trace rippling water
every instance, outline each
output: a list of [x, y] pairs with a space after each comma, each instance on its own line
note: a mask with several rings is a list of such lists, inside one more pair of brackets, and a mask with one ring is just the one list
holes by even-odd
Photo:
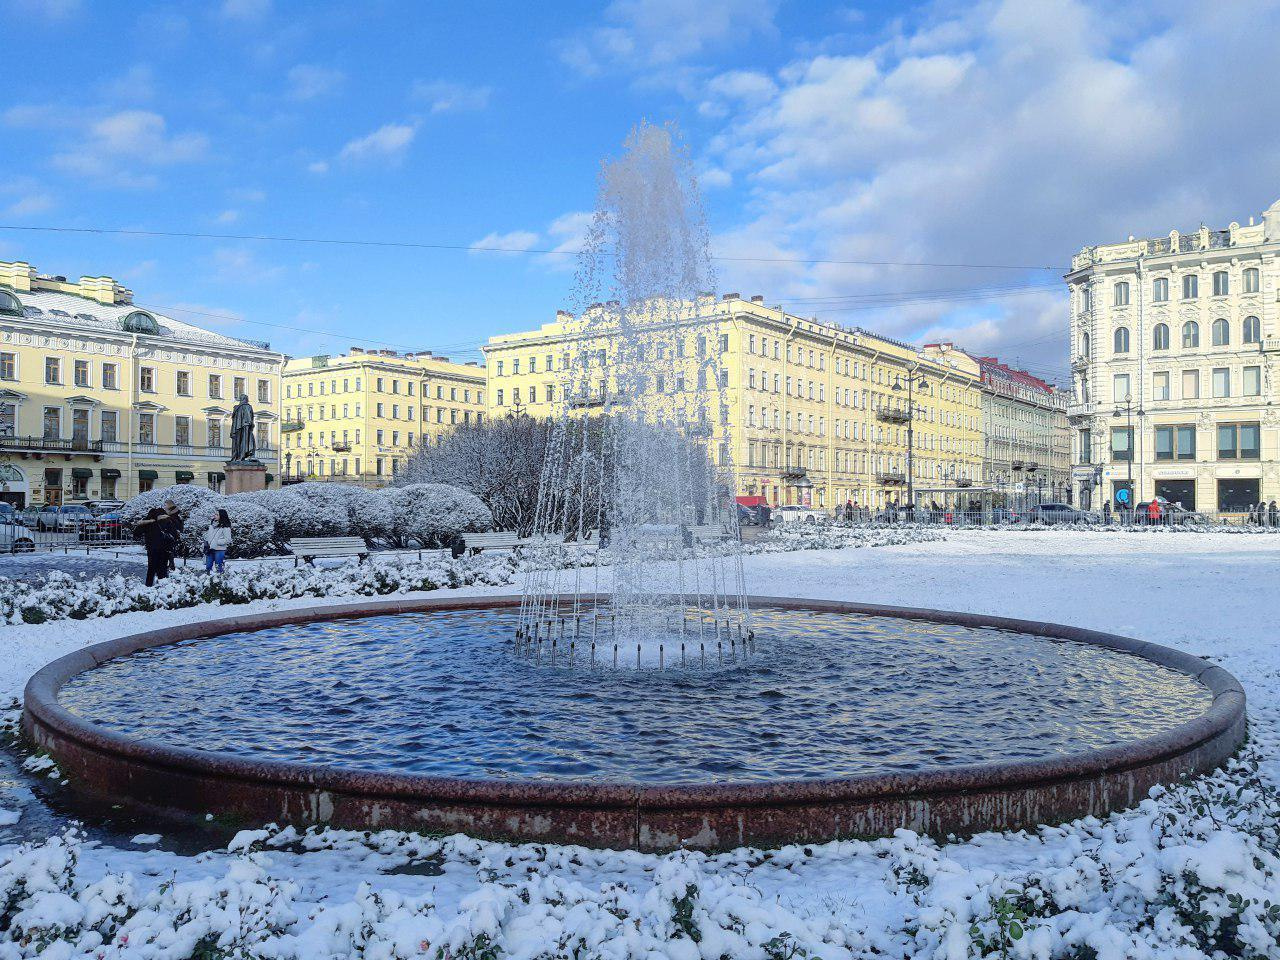
[[768, 609], [756, 612], [757, 652], [744, 660], [638, 670], [518, 655], [509, 643], [518, 613], [512, 610], [410, 614], [291, 626], [175, 644], [110, 662], [68, 683], [59, 697], [69, 710], [119, 732], [172, 745], [230, 752], [239, 756], [463, 777], [701, 783], [806, 779], [1042, 757], [1147, 737], [1203, 713], [1209, 693], [1191, 678], [1129, 655], [1009, 632], [879, 618]]

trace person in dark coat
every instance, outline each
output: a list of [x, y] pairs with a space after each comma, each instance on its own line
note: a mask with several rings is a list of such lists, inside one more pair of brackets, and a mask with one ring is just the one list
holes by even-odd
[[1273, 500], [1269, 503], [1267, 511], [1268, 525], [1272, 527], [1276, 527], [1280, 516], [1280, 512], [1278, 512], [1277, 502]]
[[844, 518], [847, 523], [852, 523], [854, 516], [854, 506], [851, 499], [846, 502], [844, 510]]
[[169, 529], [169, 522], [164, 510], [157, 507], [149, 511], [146, 517], [135, 525], [135, 534], [143, 540], [147, 556], [148, 563], [145, 586], [152, 587], [157, 579], [168, 578], [171, 555], [172, 538]]
[[1112, 516], [1111, 500], [1104, 501], [1102, 512], [1104, 524], [1109, 526], [1111, 524]]
[[171, 548], [169, 552], [169, 569], [171, 573], [175, 568], [175, 556], [182, 552], [181, 540], [185, 525], [185, 519], [172, 499], [167, 499], [164, 504], [164, 520], [167, 525], [167, 531], [171, 539]]

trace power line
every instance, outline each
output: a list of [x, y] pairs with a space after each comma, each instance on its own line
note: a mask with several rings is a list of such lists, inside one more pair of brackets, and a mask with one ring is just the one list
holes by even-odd
[[[384, 248], [550, 255], [576, 255], [581, 251], [546, 248], [522, 248], [439, 243], [263, 235], [82, 227], [62, 227], [0, 224], [0, 230], [51, 233], [150, 237], [154, 238], [247, 241]], [[713, 260], [725, 262], [779, 263], [943, 268], [1028, 270], [1060, 272], [1060, 268], [1025, 264], [993, 264], [811, 258], [784, 258], [711, 256]]]

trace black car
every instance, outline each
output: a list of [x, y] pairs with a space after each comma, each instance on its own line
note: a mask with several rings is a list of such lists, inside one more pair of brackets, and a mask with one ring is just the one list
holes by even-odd
[[1067, 504], [1057, 503], [1045, 503], [1031, 507], [1027, 515], [1028, 521], [1032, 523], [1051, 524], [1077, 524], [1090, 523], [1094, 521], [1092, 514], [1079, 510]]

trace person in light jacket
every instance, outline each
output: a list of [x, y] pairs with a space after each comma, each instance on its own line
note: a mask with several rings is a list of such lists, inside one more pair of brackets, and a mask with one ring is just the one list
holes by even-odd
[[219, 573], [223, 572], [226, 552], [232, 541], [232, 525], [226, 509], [219, 509], [215, 518], [203, 535], [205, 564], [206, 573], [210, 573], [215, 565]]

